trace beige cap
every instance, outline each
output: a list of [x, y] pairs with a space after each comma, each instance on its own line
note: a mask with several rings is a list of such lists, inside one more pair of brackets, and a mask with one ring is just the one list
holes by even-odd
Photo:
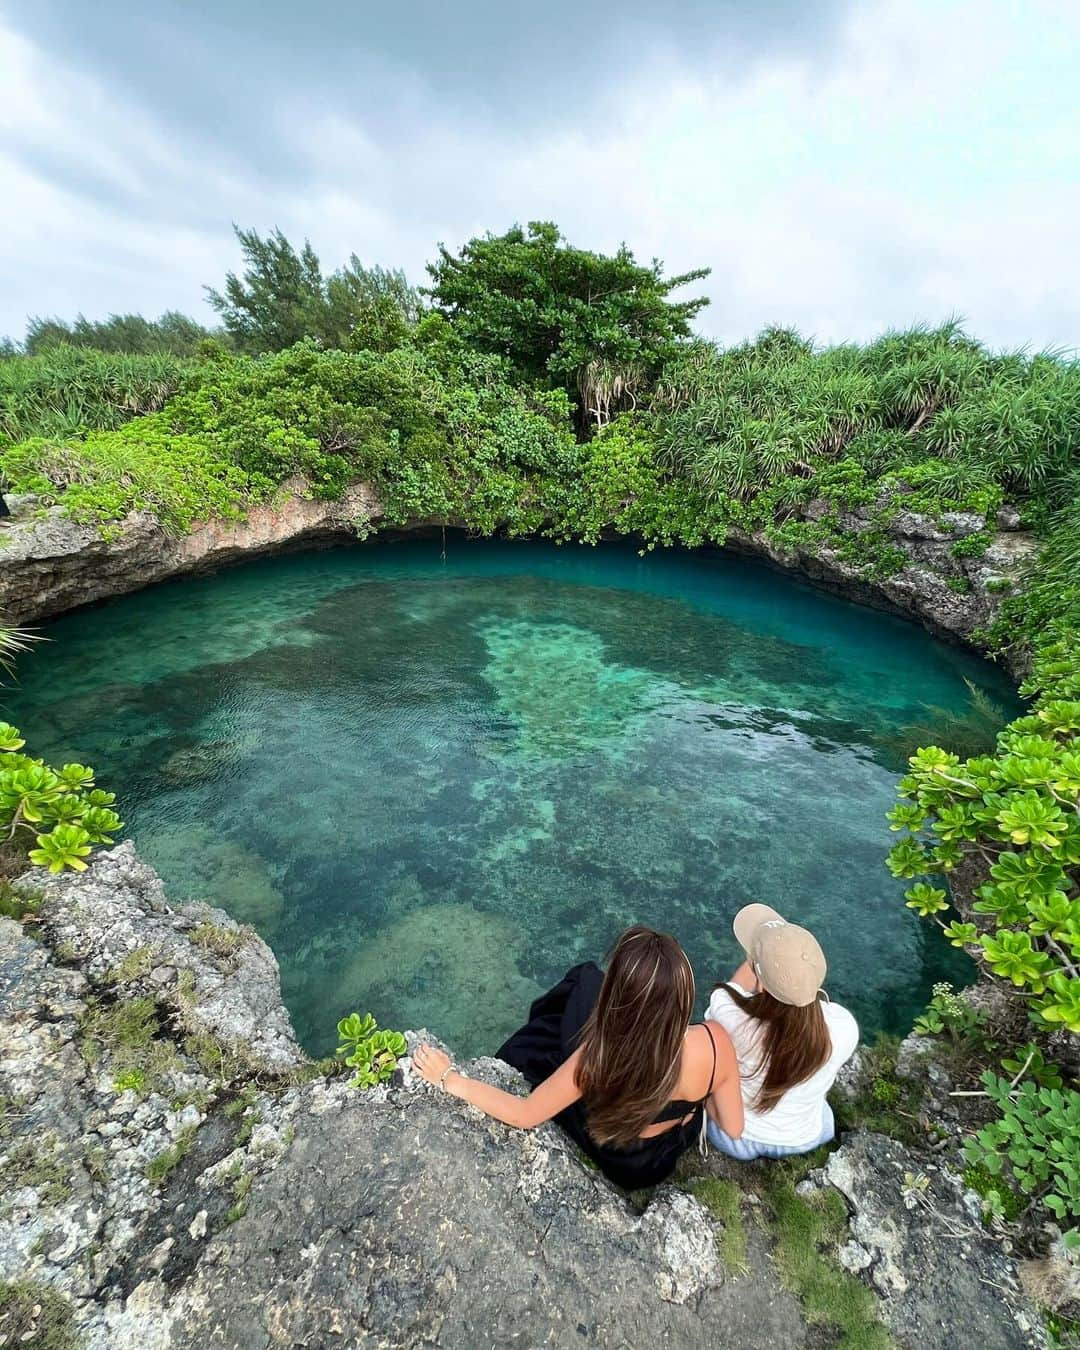
[[827, 965], [822, 949], [812, 934], [804, 928], [787, 923], [777, 911], [764, 904], [754, 903], [743, 907], [735, 917], [733, 927], [736, 938], [745, 951], [762, 987], [780, 1002], [795, 1006], [807, 1006], [814, 1002], [825, 980]]

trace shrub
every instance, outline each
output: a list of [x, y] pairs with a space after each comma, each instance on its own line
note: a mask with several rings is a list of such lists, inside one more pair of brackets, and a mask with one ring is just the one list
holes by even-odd
[[133, 417], [159, 410], [177, 390], [190, 362], [162, 353], [135, 355], [87, 350], [71, 346], [58, 346], [36, 355], [0, 362], [0, 447], [32, 437], [71, 438], [93, 430], [115, 429]]
[[386, 1081], [392, 1076], [400, 1057], [408, 1053], [405, 1036], [399, 1032], [378, 1029], [374, 1016], [352, 1013], [337, 1024], [338, 1035], [342, 1042], [336, 1053], [344, 1058], [344, 1063], [357, 1070], [350, 1087], [367, 1088]]
[[123, 824], [112, 808], [116, 796], [95, 787], [94, 770], [78, 764], [68, 764], [54, 770], [41, 761], [20, 753], [25, 743], [13, 726], [0, 722], [0, 826], [7, 826], [9, 839], [27, 843], [29, 860], [57, 874], [65, 869], [84, 870], [93, 847], [110, 843]]
[[992, 1176], [1006, 1175], [1023, 1195], [1039, 1199], [1067, 1229], [1068, 1246], [1080, 1248], [1080, 1109], [1080, 1092], [1041, 1086], [1030, 1080], [1018, 1085], [987, 1070], [982, 1079], [988, 1094], [1000, 1111], [1000, 1118], [982, 1128], [964, 1147], [969, 1162], [985, 1168]]
[[957, 559], [972, 558], [980, 558], [984, 556], [991, 542], [991, 536], [986, 531], [977, 531], [958, 540], [952, 545], [951, 552], [952, 556]]

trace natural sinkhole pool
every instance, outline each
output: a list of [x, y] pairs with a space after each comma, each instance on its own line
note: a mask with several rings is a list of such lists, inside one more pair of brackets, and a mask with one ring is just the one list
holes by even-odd
[[967, 981], [971, 965], [903, 905], [903, 888], [884, 869], [896, 777], [917, 743], [987, 735], [987, 700], [1012, 716], [1016, 697], [995, 668], [901, 620], [835, 599], [761, 565], [720, 553], [638, 552], [627, 544], [589, 548], [448, 538], [379, 542], [253, 562], [210, 577], [160, 586], [54, 622], [4, 697], [4, 714], [50, 762], [88, 762], [118, 795], [128, 834], [163, 876], [172, 899], [203, 898], [258, 928], [280, 960], [283, 993], [303, 1044], [315, 1054], [333, 1048], [337, 1018], [370, 1009], [384, 1026], [431, 1028], [463, 1054], [491, 1052], [524, 1017], [530, 1001], [575, 961], [599, 957], [624, 925], [641, 921], [677, 934], [691, 956], [703, 994], [738, 963], [730, 919], [745, 902], [765, 901], [817, 932], [830, 962], [829, 992], [853, 1008], [865, 1031], [906, 1031], [937, 980]]

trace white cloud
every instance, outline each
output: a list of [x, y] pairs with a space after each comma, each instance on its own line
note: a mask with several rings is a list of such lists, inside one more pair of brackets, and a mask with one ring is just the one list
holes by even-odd
[[439, 103], [416, 81], [408, 86], [409, 120], [394, 140], [303, 87], [275, 95], [273, 129], [287, 174], [240, 166], [232, 143], [218, 157], [88, 77], [67, 71], [11, 33], [0, 33], [0, 70], [17, 154], [0, 152], [0, 229], [5, 235], [0, 331], [21, 332], [26, 313], [178, 308], [202, 314], [201, 288], [237, 262], [229, 221], [310, 236], [326, 265], [337, 265], [352, 251], [419, 276], [438, 239], [457, 245], [474, 232], [532, 218], [555, 218], [575, 242], [606, 249], [625, 238], [641, 257], [662, 256], [671, 272], [710, 264], [713, 303], [701, 326], [734, 341], [770, 322], [792, 323], [823, 341], [867, 338], [887, 327], [963, 313], [971, 330], [994, 345], [1076, 345], [1080, 331], [1080, 291], [1073, 235], [1080, 204], [1076, 159], [1080, 118], [1073, 107], [1069, 53], [1080, 36], [1080, 11], [1050, 3], [933, 4], [931, 0], [881, 0], [856, 7], [824, 64], [792, 55], [758, 63], [738, 79], [658, 55], [648, 68], [582, 108], [580, 124], [496, 120]]

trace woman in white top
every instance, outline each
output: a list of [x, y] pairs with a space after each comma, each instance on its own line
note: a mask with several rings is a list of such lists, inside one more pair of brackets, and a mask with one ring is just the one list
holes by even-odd
[[822, 987], [827, 965], [818, 942], [806, 929], [787, 923], [774, 909], [759, 903], [741, 909], [734, 921], [734, 934], [748, 957], [729, 982], [716, 988], [705, 1016], [725, 1028], [734, 1046], [739, 1069], [745, 1116], [744, 1133], [734, 1140], [710, 1119], [707, 1133], [712, 1146], [739, 1161], [806, 1153], [835, 1137], [833, 1114], [825, 1098], [842, 1066], [854, 1053], [860, 1033], [852, 1013], [829, 1000]]

